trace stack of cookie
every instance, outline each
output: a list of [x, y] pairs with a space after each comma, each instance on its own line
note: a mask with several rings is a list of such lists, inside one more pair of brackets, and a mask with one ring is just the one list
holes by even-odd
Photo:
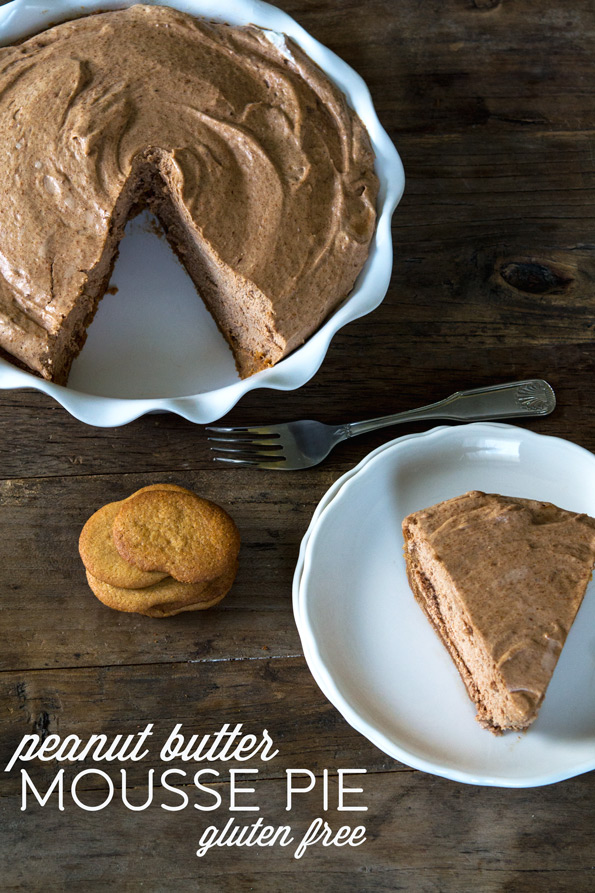
[[116, 610], [139, 613], [153, 617], [167, 617], [181, 612], [208, 608], [220, 601], [228, 592], [237, 574], [240, 539], [236, 524], [222, 508], [182, 487], [166, 484], [156, 484], [141, 489], [126, 499], [103, 506], [85, 524], [79, 540], [79, 551], [86, 570], [89, 586], [100, 601]]

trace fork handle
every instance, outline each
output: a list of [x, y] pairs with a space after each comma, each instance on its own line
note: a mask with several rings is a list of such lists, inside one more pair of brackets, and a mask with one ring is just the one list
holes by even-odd
[[341, 427], [337, 433], [341, 435], [341, 440], [399, 423], [435, 418], [463, 421], [476, 421], [518, 417], [539, 416], [547, 415], [555, 408], [556, 400], [553, 388], [545, 381], [538, 378], [457, 392], [441, 401], [415, 409], [369, 420], [352, 423]]

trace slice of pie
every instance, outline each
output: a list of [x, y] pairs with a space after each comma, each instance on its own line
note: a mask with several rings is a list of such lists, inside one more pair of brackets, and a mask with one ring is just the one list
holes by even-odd
[[473, 491], [409, 515], [403, 522], [407, 573], [414, 595], [447, 648], [477, 708], [477, 722], [494, 733], [526, 729], [536, 717], [563, 646], [582, 601], [595, 563], [595, 519], [583, 514], [577, 514], [544, 502]]

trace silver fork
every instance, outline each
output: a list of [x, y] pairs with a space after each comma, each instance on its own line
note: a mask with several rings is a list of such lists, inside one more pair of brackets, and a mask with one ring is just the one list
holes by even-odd
[[330, 425], [311, 420], [304, 420], [266, 426], [236, 427], [207, 427], [207, 431], [216, 435], [208, 440], [229, 446], [211, 447], [214, 452], [226, 454], [213, 457], [218, 461], [267, 469], [284, 470], [296, 470], [311, 467], [321, 462], [337, 444], [352, 437], [396, 424], [429, 419], [443, 419], [461, 421], [476, 421], [549, 415], [555, 408], [556, 400], [552, 387], [544, 380], [533, 379], [458, 392], [440, 401], [420, 408], [369, 420], [339, 425]]

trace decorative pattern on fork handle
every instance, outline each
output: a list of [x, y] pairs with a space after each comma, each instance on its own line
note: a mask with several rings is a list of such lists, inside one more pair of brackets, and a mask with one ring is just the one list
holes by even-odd
[[519, 390], [517, 399], [520, 406], [528, 410], [537, 413], [541, 413], [545, 412], [548, 406], [548, 401], [550, 397], [550, 390], [544, 381], [537, 380], [525, 383]]

